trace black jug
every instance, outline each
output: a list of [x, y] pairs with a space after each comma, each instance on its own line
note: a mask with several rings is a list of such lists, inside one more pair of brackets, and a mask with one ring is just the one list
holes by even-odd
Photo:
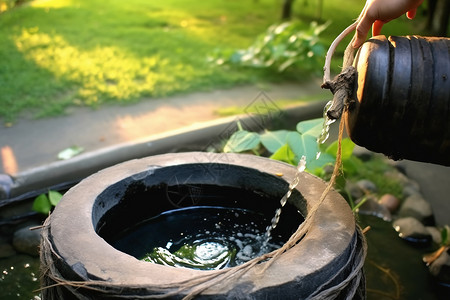
[[344, 115], [348, 135], [357, 144], [375, 152], [383, 153], [394, 159], [407, 159], [450, 166], [450, 38], [423, 37], [417, 36], [391, 37], [377, 36], [367, 41], [357, 52], [353, 65], [357, 71], [355, 90], [352, 99]]

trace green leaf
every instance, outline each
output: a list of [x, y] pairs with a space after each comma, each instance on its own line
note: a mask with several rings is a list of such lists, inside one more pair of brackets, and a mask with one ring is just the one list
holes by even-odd
[[251, 150], [257, 147], [260, 141], [260, 137], [258, 133], [250, 132], [243, 130], [241, 130], [234, 133], [227, 142], [223, 150], [225, 153], [232, 152], [236, 153]]
[[65, 160], [69, 159], [83, 152], [84, 150], [84, 148], [77, 146], [74, 146], [67, 148], [58, 153], [58, 159]]
[[291, 131], [283, 130], [279, 130], [277, 131], [267, 131], [260, 136], [260, 140], [263, 145], [269, 152], [274, 153], [280, 148], [287, 143], [287, 136], [290, 132]]
[[318, 151], [318, 147], [317, 142], [315, 137], [310, 135], [304, 134], [302, 135], [296, 132], [290, 132], [287, 137], [287, 142], [292, 151], [295, 154], [297, 162], [304, 154], [306, 157], [307, 167], [310, 162], [315, 159]]
[[348, 175], [356, 174], [363, 166], [361, 160], [355, 156], [352, 156], [342, 161], [343, 165], [343, 169], [345, 174]]
[[48, 193], [48, 198], [51, 205], [56, 206], [58, 204], [62, 197], [62, 194], [56, 191], [54, 191], [50, 190]]
[[[342, 152], [341, 156], [343, 161], [351, 157], [354, 149], [355, 145], [351, 140], [350, 138], [344, 138], [342, 141], [341, 146]], [[327, 148], [325, 152], [336, 157], [338, 145], [338, 141], [335, 141]]]
[[287, 144], [285, 144], [277, 150], [274, 154], [269, 157], [272, 159], [281, 161], [294, 165], [296, 165], [295, 159], [295, 155]]
[[303, 135], [308, 135], [312, 136], [316, 138], [319, 137], [322, 131], [324, 119], [322, 118], [317, 118], [319, 119], [315, 119], [299, 122], [296, 127], [297, 131]]
[[[312, 171], [318, 168], [322, 168], [326, 165], [335, 163], [335, 157], [327, 153], [321, 153], [319, 158], [311, 161], [309, 163], [307, 166], [308, 171]], [[317, 172], [312, 172], [315, 173]]]
[[35, 199], [32, 206], [32, 209], [37, 212], [47, 215], [50, 211], [52, 207], [48, 198], [45, 194], [42, 194], [35, 198]]

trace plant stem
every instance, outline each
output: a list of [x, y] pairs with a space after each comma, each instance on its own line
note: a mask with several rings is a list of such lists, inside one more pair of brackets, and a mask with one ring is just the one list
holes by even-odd
[[356, 210], [364, 204], [368, 199], [368, 197], [363, 197], [361, 201], [352, 208], [352, 212], [356, 212]]

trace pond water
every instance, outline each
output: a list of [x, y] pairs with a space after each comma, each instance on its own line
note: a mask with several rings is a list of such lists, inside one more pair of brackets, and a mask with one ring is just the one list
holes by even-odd
[[398, 233], [393, 228], [390, 222], [387, 222], [374, 216], [358, 215], [359, 222], [362, 228], [369, 225], [372, 227], [366, 234], [368, 246], [368, 253], [364, 267], [366, 275], [367, 285], [367, 300], [410, 299], [438, 300], [450, 299], [450, 287], [445, 287], [438, 284], [430, 274], [426, 266], [422, 261], [422, 255], [432, 252], [437, 248], [432, 246], [425, 248], [417, 248], [410, 245], [398, 237]]
[[16, 255], [8, 258], [0, 258], [0, 299], [4, 300], [13, 299], [18, 299], [23, 300], [34, 299], [34, 296], [38, 296], [40, 294], [36, 290], [40, 288], [39, 277], [40, 276], [39, 269], [39, 260], [38, 258], [25, 255]]

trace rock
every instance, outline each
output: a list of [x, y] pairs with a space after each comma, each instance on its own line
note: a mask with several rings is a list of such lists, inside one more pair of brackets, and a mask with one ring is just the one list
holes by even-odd
[[406, 217], [404, 218], [400, 218], [394, 221], [393, 224], [394, 229], [402, 235], [423, 234], [429, 234], [425, 226], [416, 219], [412, 217]]
[[384, 194], [378, 201], [379, 204], [387, 208], [391, 213], [395, 212], [398, 208], [400, 204], [400, 200], [398, 198], [391, 194]]
[[424, 200], [422, 196], [418, 194], [412, 195], [405, 199], [405, 200], [398, 213], [399, 217], [413, 217], [423, 223], [427, 225], [434, 225], [434, 217], [432, 211], [431, 205], [425, 200]]
[[398, 232], [400, 237], [407, 242], [416, 246], [426, 246], [431, 245], [432, 237], [427, 230], [423, 224], [416, 219], [412, 217], [407, 217], [405, 218], [400, 218], [393, 222], [394, 229]]
[[[358, 213], [366, 215], [372, 215], [382, 219], [385, 221], [391, 221], [392, 217], [390, 211], [385, 207], [379, 204], [374, 198], [370, 197], [358, 208]], [[363, 199], [358, 199], [360, 200], [355, 202], [357, 203]]]
[[5, 258], [13, 256], [17, 253], [16, 252], [12, 246], [11, 244], [7, 243], [0, 243], [0, 258]]
[[406, 174], [406, 170], [403, 164], [403, 161], [399, 160], [395, 160], [389, 159], [385, 162], [394, 168], [401, 173]]
[[420, 186], [416, 181], [409, 179], [408, 182], [403, 185], [403, 195], [404, 197], [408, 197], [414, 195], [421, 195], [421, 191]]
[[426, 229], [431, 236], [432, 236], [433, 242], [439, 245], [442, 241], [442, 238], [441, 231], [437, 228], [433, 226], [426, 226]]
[[39, 247], [41, 235], [41, 228], [32, 230], [27, 226], [16, 231], [13, 236], [13, 245], [16, 251], [21, 253], [28, 254], [34, 256], [39, 256]]
[[375, 193], [377, 191], [377, 187], [376, 186], [372, 181], [364, 179], [357, 181], [356, 184], [356, 185], [360, 187], [365, 193], [371, 192]]
[[420, 189], [419, 189], [413, 185], [407, 184], [408, 185], [404, 185], [403, 188], [402, 192], [404, 197], [408, 197], [410, 196], [417, 195], [421, 196]]
[[356, 184], [350, 181], [347, 181], [345, 187], [348, 192], [352, 198], [353, 200], [358, 199], [364, 196], [364, 191]]
[[440, 282], [446, 284], [450, 284], [450, 256], [447, 249], [447, 251], [445, 251], [429, 266], [429, 270], [431, 274], [437, 278]]
[[352, 154], [364, 161], [367, 161], [372, 158], [374, 153], [371, 151], [363, 147], [356, 145], [355, 146]]

